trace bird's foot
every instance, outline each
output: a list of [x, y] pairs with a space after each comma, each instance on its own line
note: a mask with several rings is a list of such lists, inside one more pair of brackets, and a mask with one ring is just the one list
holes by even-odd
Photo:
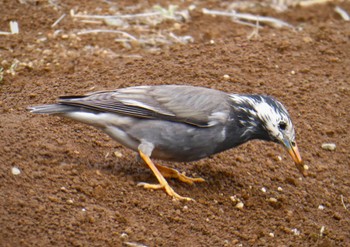
[[141, 182], [137, 184], [137, 186], [141, 186], [146, 189], [150, 189], [155, 190], [164, 189], [168, 195], [172, 196], [173, 198], [177, 200], [181, 200], [194, 201], [194, 199], [187, 197], [185, 197], [181, 196], [174, 191], [169, 185], [170, 184], [151, 184], [143, 182]]
[[206, 181], [202, 178], [193, 178], [189, 177], [184, 174], [181, 173], [175, 169], [174, 169], [159, 165], [155, 165], [159, 171], [164, 177], [169, 178], [174, 178], [179, 180], [185, 183], [190, 184], [192, 185], [193, 183], [200, 182], [204, 182]]

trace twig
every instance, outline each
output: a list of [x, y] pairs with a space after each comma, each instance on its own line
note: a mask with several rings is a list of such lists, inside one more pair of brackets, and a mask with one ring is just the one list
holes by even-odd
[[66, 15], [67, 14], [64, 14], [60, 16], [51, 26], [52, 28], [56, 26], [59, 22], [61, 22]]
[[300, 1], [299, 4], [301, 7], [307, 7], [317, 4], [325, 4], [325, 3], [333, 1], [334, 0], [303, 0], [305, 1]]
[[92, 30], [88, 30], [80, 31], [76, 34], [81, 35], [83, 35], [93, 33], [114, 33], [121, 34], [131, 39], [132, 40], [136, 40], [138, 39], [126, 32], [115, 30], [110, 30], [98, 29], [94, 29]]
[[0, 31], [0, 35], [8, 35], [17, 34], [19, 33], [19, 29], [18, 22], [16, 21], [10, 21], [9, 25], [10, 27], [10, 32], [2, 31]]
[[238, 19], [242, 19], [248, 21], [254, 21], [254, 22], [258, 21], [264, 23], [269, 24], [274, 27], [279, 28], [284, 27], [293, 28], [293, 26], [285, 22], [272, 17], [257, 16], [250, 14], [245, 13], [229, 12], [219, 11], [215, 10], [211, 10], [204, 8], [202, 10], [203, 14], [217, 15], [221, 16], [225, 16], [232, 17]]
[[248, 37], [248, 41], [249, 40], [253, 38], [259, 38], [259, 26], [260, 28], [259, 24], [259, 20], [257, 20], [255, 27], [250, 35], [248, 35], [247, 39]]
[[141, 18], [153, 16], [162, 15], [160, 12], [141, 13], [137, 14], [118, 15], [89, 15], [79, 14], [75, 14], [74, 10], [71, 10], [70, 13], [71, 16], [76, 18], [80, 18], [97, 19], [107, 19], [116, 18], [123, 19]]
[[338, 6], [336, 6], [334, 10], [344, 19], [342, 20], [349, 21], [350, 19], [349, 14], [343, 9]]
[[343, 195], [340, 195], [341, 200], [342, 204], [346, 211], [347, 209], [348, 211], [348, 209], [344, 202], [344, 198]]

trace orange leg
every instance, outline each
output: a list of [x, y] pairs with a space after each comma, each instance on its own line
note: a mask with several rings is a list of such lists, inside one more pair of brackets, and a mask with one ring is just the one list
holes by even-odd
[[155, 164], [156, 167], [163, 176], [167, 178], [174, 178], [191, 185], [196, 182], [204, 182], [206, 181], [202, 178], [192, 178], [180, 173], [180, 172], [174, 169], [159, 165]]
[[176, 193], [170, 186], [156, 166], [151, 160], [149, 156], [145, 155], [142, 151], [139, 150], [139, 152], [140, 156], [153, 172], [160, 184], [156, 184], [140, 183], [137, 185], [142, 186], [147, 189], [164, 189], [168, 195], [172, 196], [174, 199], [181, 200], [187, 200], [189, 201], [194, 199], [187, 197], [183, 197]]

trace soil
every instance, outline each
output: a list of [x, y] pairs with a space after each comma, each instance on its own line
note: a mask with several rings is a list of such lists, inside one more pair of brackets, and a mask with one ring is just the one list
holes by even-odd
[[[257, 35], [251, 35], [257, 28], [233, 22], [227, 17], [204, 15], [200, 9], [205, 8], [227, 11], [231, 3], [223, 1], [102, 1], [18, 1], [4, 0], [0, 9], [0, 30], [9, 31], [9, 22], [14, 20], [19, 23], [19, 35], [0, 35], [0, 51], [2, 72], [0, 90], [0, 246], [350, 246], [350, 123], [350, 25], [333, 10], [338, 5], [350, 14], [350, 3], [345, 1], [304, 7], [292, 6], [282, 13], [266, 5], [256, 4], [239, 11], [278, 18], [293, 25], [293, 29], [271, 27], [263, 24]], [[287, 106], [296, 127], [298, 147], [305, 162], [309, 167], [309, 177], [302, 177], [286, 151], [280, 145], [259, 141], [253, 141], [236, 148], [196, 162], [165, 164], [193, 176], [203, 177], [207, 182], [191, 186], [169, 178], [169, 183], [179, 195], [192, 197], [196, 202], [175, 201], [162, 191], [150, 191], [136, 186], [138, 182], [157, 182], [153, 174], [136, 160], [136, 155], [94, 128], [59, 117], [35, 115], [26, 110], [27, 106], [52, 102], [60, 95], [77, 94], [129, 86], [160, 84], [182, 84], [209, 87], [229, 92], [269, 94], [277, 98]], [[69, 15], [71, 8], [77, 12], [104, 15], [119, 12], [132, 14], [146, 12], [158, 2], [164, 7], [177, 3], [179, 11], [195, 5], [188, 18], [181, 21], [166, 20], [151, 27], [136, 23], [129, 32], [136, 38], [145, 33], [141, 28], [154, 28], [147, 33], [156, 35], [162, 32], [172, 32], [179, 37], [189, 35], [194, 39], [191, 43], [147, 44], [114, 41], [120, 34], [106, 33], [78, 35], [79, 31], [86, 29], [119, 29], [102, 23], [85, 23]], [[322, 143], [335, 143], [337, 148], [333, 151], [322, 149]], [[68, 14], [56, 25], [51, 25], [64, 13]]]

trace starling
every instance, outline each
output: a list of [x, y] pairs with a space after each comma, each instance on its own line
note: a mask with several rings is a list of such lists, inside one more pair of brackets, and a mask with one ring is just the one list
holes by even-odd
[[240, 145], [250, 140], [257, 139], [279, 143], [284, 146], [294, 161], [299, 171], [306, 175], [295, 139], [295, 131], [290, 117], [285, 107], [278, 101], [270, 96], [231, 94], [209, 88], [179, 85], [162, 85], [158, 86], [142, 86], [123, 88], [110, 91], [102, 91], [80, 96], [65, 96], [58, 98], [58, 103], [28, 107], [32, 113], [53, 114], [69, 118], [96, 127], [124, 146], [137, 152], [142, 159], [152, 171], [160, 184], [138, 183], [145, 188], [152, 189], [163, 189], [171, 196], [176, 199], [192, 200], [190, 198], [181, 196], [172, 189], [165, 178], [175, 178], [190, 184], [205, 181], [201, 178], [191, 178], [173, 169], [153, 163], [152, 158], [168, 161], [186, 162], [198, 160]]

